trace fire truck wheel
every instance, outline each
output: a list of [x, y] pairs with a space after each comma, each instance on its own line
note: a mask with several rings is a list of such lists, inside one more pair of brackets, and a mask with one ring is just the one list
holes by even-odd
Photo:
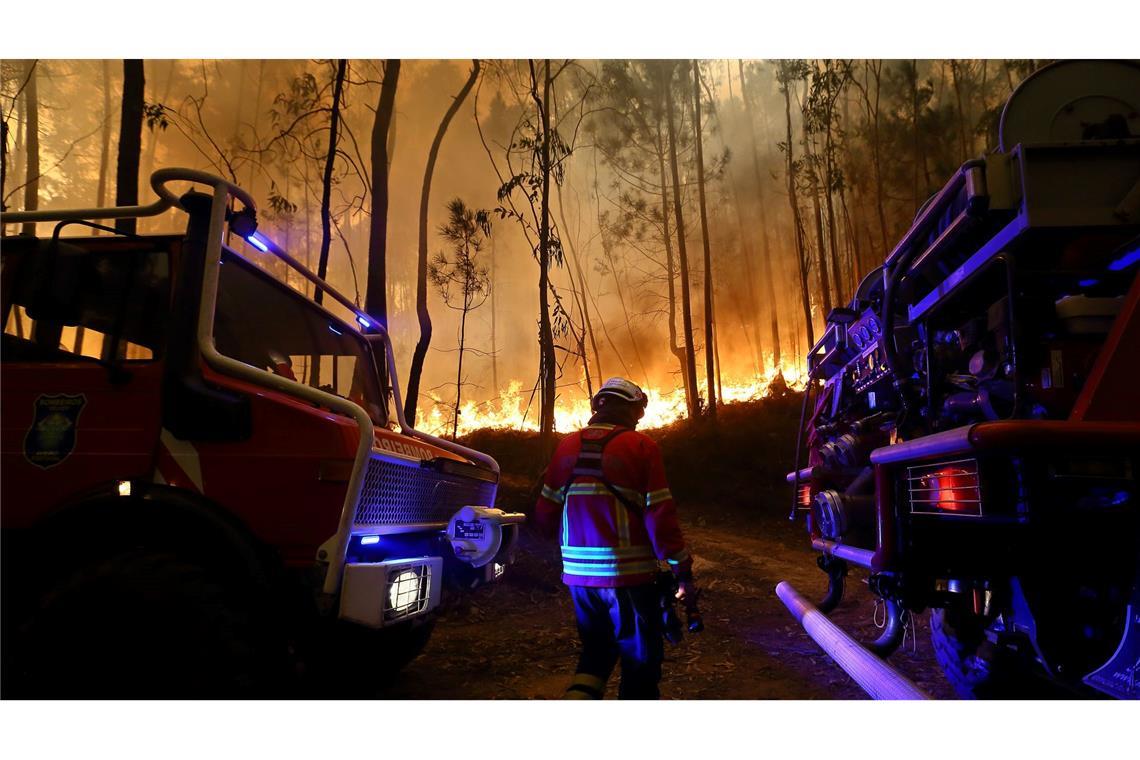
[[957, 616], [945, 609], [932, 609], [930, 617], [931, 638], [935, 657], [951, 685], [962, 699], [974, 699], [984, 696], [985, 687], [991, 676], [990, 662], [982, 645], [987, 642], [981, 624], [970, 625], [956, 624], [949, 619]]
[[962, 699], [1004, 699], [1025, 698], [1041, 694], [1043, 689], [1047, 687], [1033, 671], [1032, 667], [1014, 650], [998, 649], [987, 638], [983, 621], [976, 617], [945, 609], [932, 609], [930, 617], [931, 638], [935, 657], [951, 685]]
[[311, 663], [317, 666], [310, 686], [323, 693], [335, 693], [343, 697], [375, 697], [378, 689], [391, 684], [401, 671], [423, 651], [430, 639], [435, 626], [435, 615], [426, 619], [400, 624], [377, 630], [337, 620], [323, 642], [317, 660]]
[[78, 568], [49, 589], [21, 628], [22, 650], [18, 680], [31, 696], [67, 698], [241, 697], [278, 694], [287, 670], [284, 644], [277, 646], [263, 633], [248, 601], [209, 574], [205, 568], [170, 554], [142, 550], [125, 553]]

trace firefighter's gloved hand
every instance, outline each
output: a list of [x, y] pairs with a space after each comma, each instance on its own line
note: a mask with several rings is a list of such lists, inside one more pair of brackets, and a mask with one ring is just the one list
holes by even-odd
[[687, 628], [690, 633], [698, 633], [704, 630], [703, 621], [698, 605], [699, 590], [691, 577], [678, 581], [678, 589], [675, 596], [682, 604], [685, 609], [687, 621]]

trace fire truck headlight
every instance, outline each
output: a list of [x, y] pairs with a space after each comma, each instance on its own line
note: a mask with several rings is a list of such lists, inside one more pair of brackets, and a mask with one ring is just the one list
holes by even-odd
[[404, 569], [390, 577], [388, 595], [388, 614], [397, 617], [418, 612], [426, 603], [429, 579], [429, 574], [426, 570], [422, 573], [412, 569]]

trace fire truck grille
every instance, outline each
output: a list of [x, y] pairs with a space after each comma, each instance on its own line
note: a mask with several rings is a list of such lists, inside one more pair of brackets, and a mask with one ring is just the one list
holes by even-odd
[[372, 458], [368, 464], [355, 516], [356, 526], [445, 525], [454, 513], [464, 505], [493, 506], [497, 484], [439, 472], [412, 462], [406, 464], [386, 459]]

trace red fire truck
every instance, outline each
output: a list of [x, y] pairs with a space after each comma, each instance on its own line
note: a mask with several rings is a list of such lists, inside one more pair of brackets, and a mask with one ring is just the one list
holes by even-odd
[[[1140, 699], [1140, 192], [1140, 64], [1121, 61], [1072, 61], [1045, 66], [1021, 84], [1002, 110], [995, 149], [963, 165], [924, 207], [881, 267], [867, 276], [848, 306], [830, 311], [825, 334], [808, 355], [809, 382], [801, 437], [808, 454], [788, 476], [797, 500], [792, 515], [804, 513], [820, 568], [828, 574], [828, 593], [816, 608], [785, 582], [776, 592], [816, 641], [872, 695], [896, 698], [918, 695], [913, 685], [882, 661], [900, 645], [914, 615], [929, 609], [933, 650], [948, 680], [963, 698], [1101, 695]], [[822, 616], [841, 603], [849, 566], [861, 567], [886, 623], [868, 651]]]
[[[159, 200], [146, 206], [4, 214], [4, 229], [21, 224], [25, 233], [2, 239], [3, 685], [5, 696], [174, 696], [280, 694], [304, 685], [320, 689], [353, 683], [365, 692], [416, 654], [427, 641], [446, 580], [466, 585], [500, 577], [509, 562], [521, 517], [494, 509], [499, 467], [491, 457], [413, 429], [404, 416], [386, 328], [256, 230], [256, 206], [247, 192], [217, 177], [191, 170], [165, 169], [150, 178]], [[189, 218], [185, 236], [120, 233], [98, 221], [179, 213]], [[54, 222], [47, 236], [33, 234], [43, 222]]]

